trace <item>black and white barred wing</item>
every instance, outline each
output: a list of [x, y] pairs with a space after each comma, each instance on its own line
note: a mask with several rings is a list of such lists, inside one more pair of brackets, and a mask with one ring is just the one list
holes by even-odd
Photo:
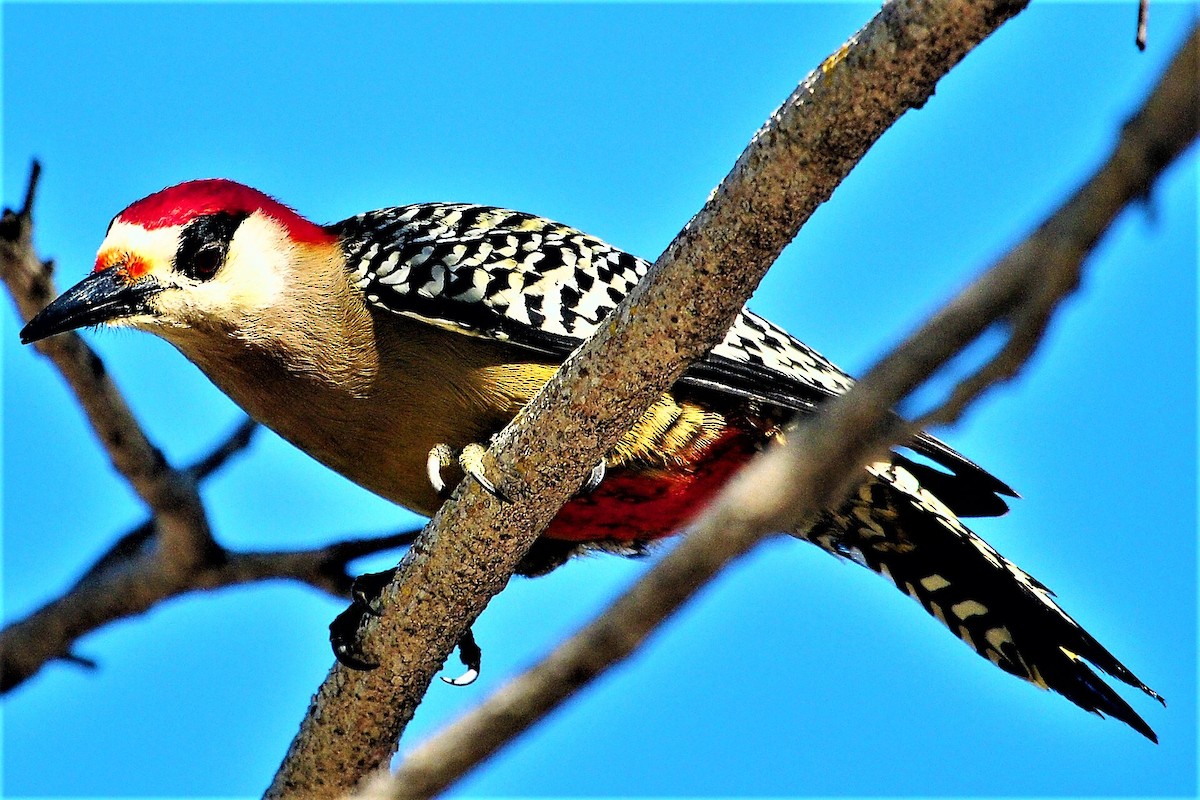
[[[330, 227], [340, 236], [356, 283], [376, 307], [467, 334], [505, 341], [560, 361], [583, 342], [646, 274], [651, 264], [571, 227], [528, 214], [493, 207], [433, 203], [390, 208], [359, 215]], [[679, 383], [701, 390], [806, 412], [849, 388], [853, 381], [833, 363], [771, 323], [743, 309], [721, 342], [687, 370]], [[1008, 509], [1000, 495], [1015, 496], [1011, 488], [938, 440], [922, 434], [913, 448], [952, 471], [952, 475], [907, 462], [959, 515], [998, 515]]]
[[1085, 663], [1084, 659], [1107, 673], [1161, 701], [1159, 697], [1059, 607], [1049, 589], [1009, 561], [968, 528], [903, 466], [884, 462], [867, 468], [872, 476], [838, 512], [829, 514], [809, 532], [801, 535], [832, 554], [857, 562], [887, 578], [981, 656], [1024, 680], [1059, 693], [1087, 711], [1118, 718], [1155, 742], [1158, 738], [1144, 720]]
[[[421, 204], [370, 212], [338, 224], [334, 229], [341, 235], [356, 282], [376, 306], [468, 334], [506, 341], [561, 359], [588, 337], [649, 270], [651, 264], [571, 227], [539, 217], [498, 208], [460, 204]], [[770, 323], [746, 311], [739, 316], [725, 338], [687, 377], [694, 382], [785, 405], [811, 407], [825, 397], [845, 391], [852, 384], [849, 377], [827, 360]]]

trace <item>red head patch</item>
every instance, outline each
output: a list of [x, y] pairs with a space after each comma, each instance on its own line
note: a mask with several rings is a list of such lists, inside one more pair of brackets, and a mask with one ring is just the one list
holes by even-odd
[[117, 216], [119, 221], [138, 225], [149, 230], [187, 223], [197, 217], [222, 211], [252, 213], [261, 212], [284, 226], [295, 241], [307, 243], [324, 243], [332, 241], [335, 237], [286, 206], [260, 191], [227, 179], [202, 179], [185, 182], [166, 188], [133, 203]]

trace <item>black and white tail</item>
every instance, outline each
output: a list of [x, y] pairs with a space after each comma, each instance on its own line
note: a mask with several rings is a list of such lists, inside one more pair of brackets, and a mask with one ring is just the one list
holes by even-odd
[[855, 561], [888, 578], [976, 652], [999, 667], [1038, 686], [1058, 692], [1087, 711], [1120, 719], [1156, 743], [1157, 736], [1141, 717], [1084, 662], [1089, 662], [1103, 671], [1163, 702], [1162, 698], [1142, 682], [1057, 605], [1049, 589], [1009, 561], [971, 531], [902, 464], [877, 463], [868, 469], [872, 476], [836, 514], [829, 514], [803, 538], [836, 555]]

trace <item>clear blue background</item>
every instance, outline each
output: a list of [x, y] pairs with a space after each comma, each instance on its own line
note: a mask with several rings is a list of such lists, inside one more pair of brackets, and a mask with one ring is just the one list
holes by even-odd
[[[1016, 384], [991, 393], [947, 438], [1023, 492], [1010, 516], [976, 525], [993, 544], [1057, 591], [1066, 609], [1170, 702], [1169, 708], [1123, 691], [1163, 739], [1159, 746], [993, 669], [880, 579], [793, 541], [776, 541], [732, 569], [637, 654], [462, 784], [470, 795], [1192, 795], [1196, 790], [1196, 177], [1194, 154], [1116, 225], [1042, 351]], [[663, 6], [135, 6], [4, 5], [4, 202], [19, 205], [31, 156], [46, 164], [37, 211], [37, 246], [58, 261], [60, 286], [85, 274], [111, 216], [137, 197], [189, 177], [226, 176], [260, 187], [322, 222], [372, 208], [432, 199], [501, 204], [563, 220], [653, 259], [695, 211], [763, 120], [805, 75], [875, 12], [869, 5]], [[937, 95], [886, 135], [779, 260], [751, 304], [855, 373], [1021, 236], [1103, 158], [1120, 124], [1176, 48], [1195, 14], [1191, 6], [1153, 3], [1149, 52], [1133, 48], [1135, 2], [1036, 6], [1008, 24], [938, 86]], [[330, 660], [325, 627], [343, 603], [298, 586], [276, 583], [182, 598], [87, 637], [77, 647], [100, 671], [55, 664], [3, 701], [4, 795], [256, 795], [268, 782]], [[58, 593], [144, 512], [108, 465], [54, 371], [17, 343], [18, 324], [6, 304], [0, 322], [3, 363], [3, 618], [13, 620]], [[266, 435], [204, 490], [221, 541], [240, 548], [298, 547], [415, 522]], [[544, 652], [644, 571], [644, 564], [594, 557], [536, 581], [515, 581], [478, 623], [486, 672], [469, 690], [435, 685], [402, 743], [410, 747]], [[168, 346], [143, 334], [89, 334], [151, 435], [175, 464], [192, 460], [237, 423], [239, 412]]]

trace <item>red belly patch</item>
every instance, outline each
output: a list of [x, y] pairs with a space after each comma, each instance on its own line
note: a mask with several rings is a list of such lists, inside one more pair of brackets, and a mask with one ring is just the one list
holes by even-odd
[[756, 448], [750, 436], [740, 430], [730, 429], [700, 453], [689, 466], [667, 470], [639, 471], [635, 469], [612, 470], [598, 488], [590, 494], [573, 499], [564, 506], [543, 535], [548, 538], [573, 541], [617, 540], [626, 541], [658, 539], [678, 532], [695, 516], [729, 478], [755, 454]]

